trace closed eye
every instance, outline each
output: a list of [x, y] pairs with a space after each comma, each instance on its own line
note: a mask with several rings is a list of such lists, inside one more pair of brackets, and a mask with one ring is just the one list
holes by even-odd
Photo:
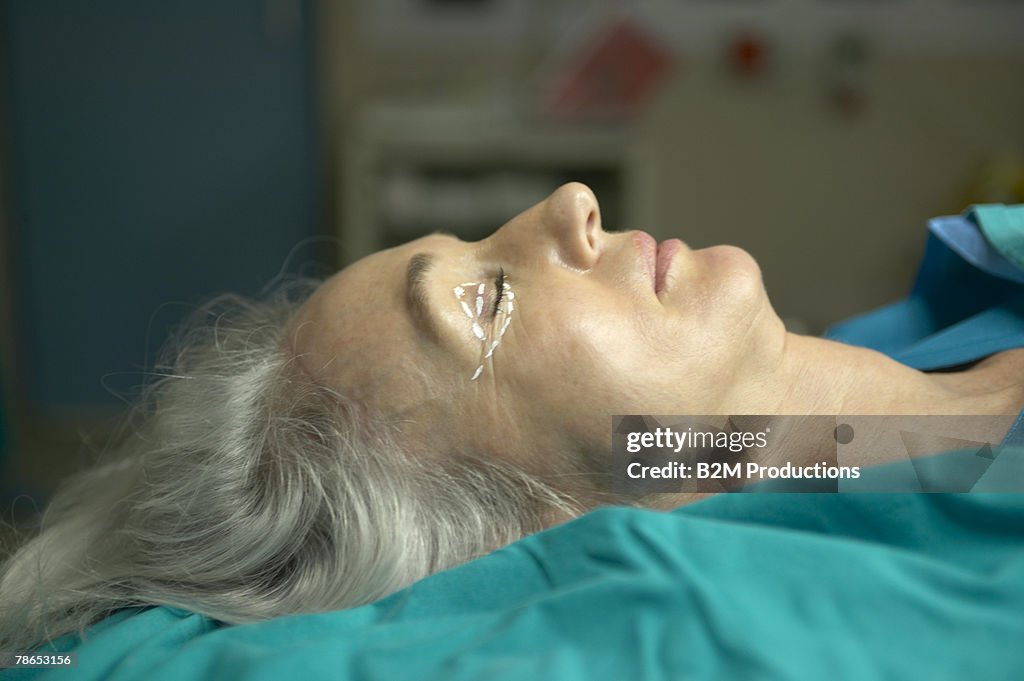
[[496, 293], [491, 316], [495, 317], [499, 311], [500, 305], [505, 296], [505, 273], [503, 268], [499, 268], [498, 274], [495, 280]]

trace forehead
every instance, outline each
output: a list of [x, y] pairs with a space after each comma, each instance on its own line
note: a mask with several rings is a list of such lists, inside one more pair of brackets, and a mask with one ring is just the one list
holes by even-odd
[[328, 279], [301, 308], [290, 330], [291, 344], [299, 362], [314, 378], [366, 402], [371, 406], [395, 408], [395, 396], [406, 395], [411, 398], [422, 391], [422, 382], [417, 375], [420, 371], [430, 371], [436, 362], [430, 347], [414, 326], [406, 306], [406, 270], [410, 257], [421, 250], [432, 251], [436, 238], [428, 237], [405, 245], [373, 254], [354, 263]]

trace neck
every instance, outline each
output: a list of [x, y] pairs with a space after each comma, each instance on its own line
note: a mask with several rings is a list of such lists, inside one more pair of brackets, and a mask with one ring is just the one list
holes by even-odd
[[[964, 370], [942, 373], [927, 373], [907, 367], [879, 352], [823, 339], [786, 333], [784, 342], [770, 360], [748, 374], [753, 377], [742, 389], [727, 393], [716, 413], [733, 415], [908, 416], [916, 415], [959, 416], [987, 415], [1007, 417], [970, 422], [954, 419], [944, 420], [950, 428], [964, 432], [951, 435], [971, 441], [998, 442], [1024, 405], [1023, 348], [992, 356]], [[956, 447], [958, 442], [940, 436], [934, 441], [906, 442], [907, 434], [880, 432], [867, 439], [869, 452], [878, 451], [857, 464], [875, 465], [904, 455], [922, 456]], [[826, 433], [819, 441], [820, 432], [809, 439], [798, 436], [787, 441], [786, 459], [796, 462], [818, 460], [818, 450], [835, 446]], [[664, 495], [653, 504], [669, 508], [705, 497], [709, 493]]]
[[723, 406], [734, 406], [743, 410], [726, 410], [727, 413], [813, 415], [930, 415], [1006, 415], [1018, 413], [1024, 405], [1024, 386], [1000, 362], [986, 361], [966, 370], [944, 373], [926, 373], [906, 366], [877, 351], [819, 338], [787, 333], [780, 351], [760, 374], [759, 380], [751, 382], [728, 396]]

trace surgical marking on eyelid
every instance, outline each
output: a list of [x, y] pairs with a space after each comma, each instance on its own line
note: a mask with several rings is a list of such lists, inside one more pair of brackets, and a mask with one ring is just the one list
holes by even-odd
[[[515, 296], [508, 282], [504, 281], [502, 285], [502, 299], [505, 304], [498, 307], [498, 314], [504, 314], [503, 323], [495, 338], [491, 339], [480, 322], [483, 313], [486, 284], [477, 282], [466, 282], [454, 288], [453, 292], [463, 311], [472, 321], [471, 330], [475, 339], [481, 343], [481, 361], [470, 380], [475, 382], [482, 374], [486, 360], [491, 358], [498, 347], [510, 324], [514, 306], [511, 302]], [[466, 289], [476, 287], [477, 297], [475, 304], [476, 312], [462, 299], [465, 295]]]

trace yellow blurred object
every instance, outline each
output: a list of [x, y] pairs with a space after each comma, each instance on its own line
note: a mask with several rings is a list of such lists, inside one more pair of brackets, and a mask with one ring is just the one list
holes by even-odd
[[1024, 203], [1024, 161], [1019, 154], [1009, 152], [990, 158], [982, 163], [967, 188], [965, 205], [977, 203], [1000, 203], [1009, 204]]

